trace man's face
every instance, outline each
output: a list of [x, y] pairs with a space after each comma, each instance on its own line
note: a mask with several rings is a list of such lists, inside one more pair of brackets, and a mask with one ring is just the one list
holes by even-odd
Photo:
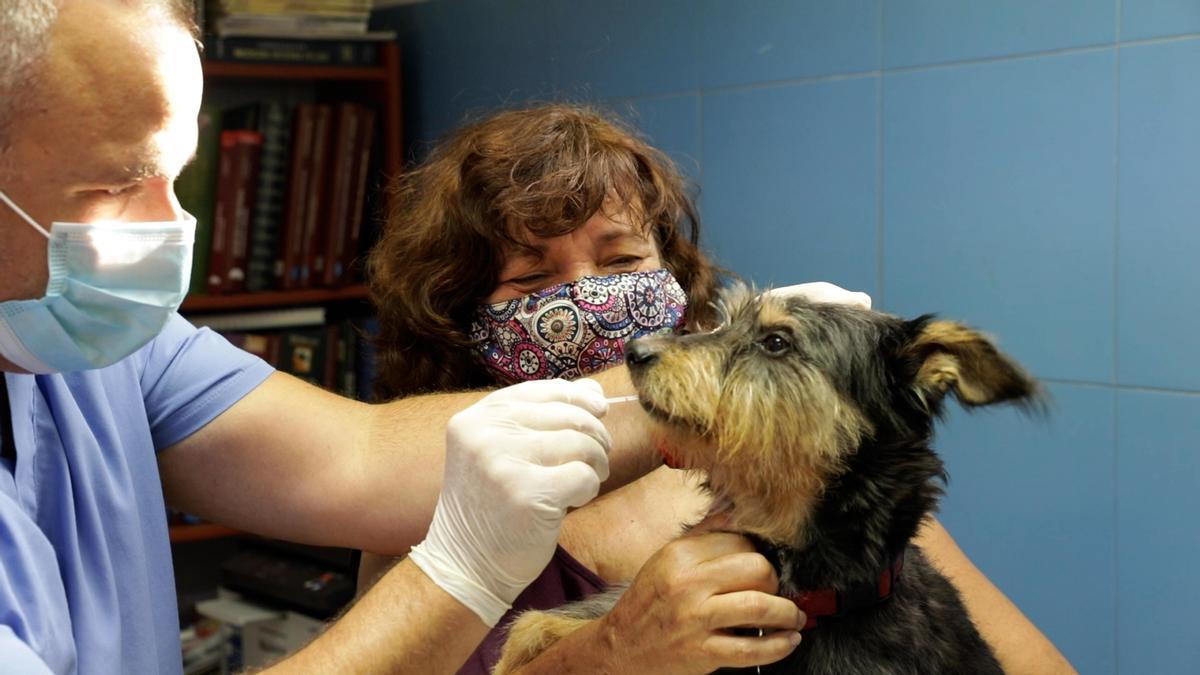
[[[195, 152], [202, 79], [197, 50], [186, 30], [166, 17], [108, 2], [67, 2], [51, 32], [48, 51], [35, 72], [36, 86], [30, 106], [11, 126], [11, 146], [0, 158], [0, 189], [47, 229], [52, 221], [89, 222], [108, 220], [123, 222], [175, 220], [181, 216], [172, 183]], [[0, 204], [0, 301], [42, 297], [47, 284], [46, 239], [4, 206]]]

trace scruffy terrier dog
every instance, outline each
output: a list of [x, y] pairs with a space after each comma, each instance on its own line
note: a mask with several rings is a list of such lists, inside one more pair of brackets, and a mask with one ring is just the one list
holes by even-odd
[[[1002, 673], [999, 664], [969, 618], [956, 591], [911, 542], [923, 520], [935, 510], [945, 479], [943, 464], [930, 447], [933, 424], [950, 392], [968, 408], [1011, 401], [1026, 407], [1041, 405], [1040, 386], [981, 334], [960, 324], [923, 317], [909, 321], [878, 312], [755, 293], [739, 286], [722, 297], [722, 323], [714, 332], [640, 339], [628, 345], [627, 360], [644, 409], [661, 425], [669, 465], [704, 471], [717, 511], [728, 511], [733, 530], [748, 535], [779, 572], [780, 595], [794, 599], [810, 618], [800, 645], [786, 660], [758, 670], [767, 673], [879, 674]], [[611, 607], [624, 589], [547, 612], [527, 612], [514, 622], [497, 673], [508, 673]]]

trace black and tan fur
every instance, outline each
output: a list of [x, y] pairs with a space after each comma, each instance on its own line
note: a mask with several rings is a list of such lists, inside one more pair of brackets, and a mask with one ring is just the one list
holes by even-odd
[[[1000, 673], [1000, 667], [969, 618], [956, 591], [911, 542], [923, 520], [936, 509], [945, 479], [943, 464], [930, 447], [933, 426], [948, 393], [970, 408], [1009, 401], [1029, 407], [1041, 404], [1039, 385], [981, 334], [958, 323], [923, 317], [910, 321], [877, 312], [755, 293], [738, 286], [723, 297], [723, 322], [714, 332], [643, 339], [629, 344], [627, 360], [644, 408], [660, 423], [676, 464], [706, 473], [716, 509], [729, 511], [734, 530], [750, 536], [778, 569], [782, 596], [808, 589], [846, 589], [873, 584], [898, 553], [908, 549], [903, 572], [890, 598], [844, 616], [821, 621], [789, 658], [760, 670], [765, 673], [875, 674], [880, 673]], [[507, 673], [590, 620], [603, 615], [619, 596], [619, 590], [552, 611], [525, 613], [514, 624], [496, 673]]]

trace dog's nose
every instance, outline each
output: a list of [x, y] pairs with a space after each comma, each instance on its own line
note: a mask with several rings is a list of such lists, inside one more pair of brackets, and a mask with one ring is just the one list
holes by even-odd
[[631, 367], [643, 367], [648, 365], [657, 359], [659, 350], [652, 342], [648, 342], [644, 340], [634, 340], [626, 345], [626, 353], [625, 357], [627, 365]]

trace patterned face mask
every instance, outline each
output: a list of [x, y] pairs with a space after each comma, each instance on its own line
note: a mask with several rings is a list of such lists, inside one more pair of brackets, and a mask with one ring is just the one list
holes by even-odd
[[687, 301], [686, 294], [667, 269], [582, 279], [553, 286], [525, 297], [481, 306], [472, 322], [470, 338], [485, 361], [505, 382], [559, 378], [573, 379], [624, 363], [624, 343], [638, 337], [673, 330], [683, 325]]

